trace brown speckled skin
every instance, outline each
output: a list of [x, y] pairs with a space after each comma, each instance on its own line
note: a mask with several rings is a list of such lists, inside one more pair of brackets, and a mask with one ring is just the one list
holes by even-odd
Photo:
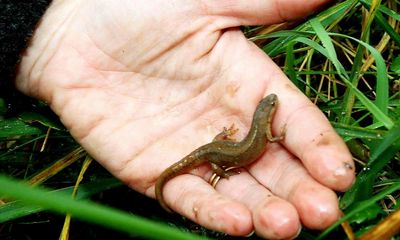
[[155, 187], [156, 197], [162, 207], [168, 211], [171, 211], [165, 202], [162, 193], [165, 183], [176, 176], [184, 173], [204, 163], [209, 162], [214, 172], [221, 177], [228, 177], [232, 174], [223, 170], [229, 167], [242, 167], [247, 165], [258, 159], [265, 151], [267, 142], [273, 142], [281, 140], [283, 136], [273, 137], [271, 131], [271, 123], [278, 101], [276, 94], [271, 94], [261, 100], [256, 109], [253, 118], [251, 127], [248, 134], [242, 141], [238, 142], [227, 140], [218, 140], [224, 132], [218, 135], [214, 141], [199, 147], [181, 160], [173, 164], [162, 173], [157, 180]]

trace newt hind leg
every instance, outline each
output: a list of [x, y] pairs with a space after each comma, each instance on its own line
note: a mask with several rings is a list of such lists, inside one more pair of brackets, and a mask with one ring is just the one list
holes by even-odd
[[223, 168], [214, 163], [211, 163], [211, 166], [214, 173], [215, 174], [221, 177], [225, 178], [229, 178], [229, 177], [240, 173], [239, 168], [235, 167], [233, 167]]
[[229, 167], [225, 169], [224, 169], [217, 165], [213, 163], [211, 163], [212, 169], [213, 169], [213, 173], [209, 180], [210, 185], [214, 188], [215, 188], [218, 182], [221, 178], [221, 177], [225, 178], [229, 178], [229, 177], [240, 173], [239, 168], [233, 167]]
[[211, 166], [214, 173], [215, 174], [221, 177], [228, 178], [232, 175], [230, 174], [223, 169], [223, 168], [218, 165], [214, 163], [211, 163]]

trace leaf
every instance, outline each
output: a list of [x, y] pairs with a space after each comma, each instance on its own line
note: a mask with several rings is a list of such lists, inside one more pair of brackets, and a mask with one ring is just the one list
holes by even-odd
[[390, 67], [390, 70], [396, 73], [396, 74], [400, 74], [400, 56], [397, 56], [393, 61], [393, 62]]
[[376, 130], [355, 126], [350, 126], [345, 124], [333, 122], [331, 122], [332, 125], [340, 136], [345, 137], [357, 138], [370, 140], [373, 139], [382, 139], [382, 135], [387, 132], [386, 131]]
[[[355, 223], [360, 224], [366, 221], [374, 219], [380, 214], [383, 214], [384, 212], [381, 208], [379, 204], [375, 203], [373, 204], [372, 204], [367, 208], [365, 210], [356, 212], [349, 220], [350, 223]], [[351, 212], [354, 208], [358, 208], [364, 204], [366, 204], [366, 202], [365, 201], [361, 201], [354, 205], [353, 208], [348, 210], [347, 212]]]
[[19, 136], [34, 135], [43, 134], [42, 130], [36, 127], [30, 125], [21, 120], [14, 118], [10, 119], [0, 120], [0, 138], [11, 138]]
[[30, 123], [37, 122], [44, 126], [58, 130], [63, 130], [64, 128], [62, 124], [58, 120], [54, 120], [44, 115], [34, 112], [24, 112], [18, 117], [25, 122]]

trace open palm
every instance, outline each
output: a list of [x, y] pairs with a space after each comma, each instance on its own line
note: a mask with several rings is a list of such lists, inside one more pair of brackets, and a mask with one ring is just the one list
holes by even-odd
[[220, 181], [215, 190], [206, 182], [211, 174], [210, 166], [205, 165], [171, 180], [164, 189], [165, 199], [172, 209], [209, 228], [235, 235], [245, 235], [255, 230], [259, 235], [270, 238], [285, 238], [294, 236], [302, 224], [311, 228], [321, 229], [332, 223], [339, 215], [336, 197], [332, 190], [346, 190], [354, 179], [354, 169], [350, 154], [321, 112], [300, 93], [270, 59], [244, 37], [237, 27], [242, 25], [275, 23], [305, 15], [324, 1], [281, 0], [269, 1], [254, 0], [250, 1], [132, 1], [128, 0], [114, 1], [87, 0], [83, 1], [58, 1], [53, 2], [43, 19], [21, 64], [17, 85], [23, 92], [47, 101], [77, 141], [98, 161], [117, 177], [136, 190], [154, 198], [154, 183], [163, 170], [199, 146], [211, 141], [216, 134], [233, 123], [239, 128], [238, 140], [247, 133], [253, 112], [259, 100], [268, 93], [277, 93], [280, 101], [273, 123], [273, 131], [276, 135], [286, 124], [286, 136], [284, 142], [269, 144], [265, 155], [241, 174]]

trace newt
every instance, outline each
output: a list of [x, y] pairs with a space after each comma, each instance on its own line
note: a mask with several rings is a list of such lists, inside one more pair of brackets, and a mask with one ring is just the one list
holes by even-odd
[[156, 181], [155, 190], [156, 198], [164, 209], [171, 212], [163, 197], [163, 188], [167, 181], [196, 167], [204, 163], [210, 163], [213, 171], [216, 175], [226, 178], [238, 172], [224, 170], [228, 168], [232, 169], [232, 167], [237, 168], [248, 165], [259, 158], [265, 152], [267, 143], [279, 141], [283, 139], [284, 135], [284, 127], [280, 136], [273, 136], [271, 127], [273, 118], [278, 102], [278, 98], [276, 94], [270, 94], [261, 100], [257, 106], [253, 117], [250, 129], [246, 137], [241, 141], [237, 142], [230, 138], [237, 130], [232, 126], [228, 129], [226, 128], [215, 137], [213, 141], [198, 148], [186, 156], [163, 171]]

